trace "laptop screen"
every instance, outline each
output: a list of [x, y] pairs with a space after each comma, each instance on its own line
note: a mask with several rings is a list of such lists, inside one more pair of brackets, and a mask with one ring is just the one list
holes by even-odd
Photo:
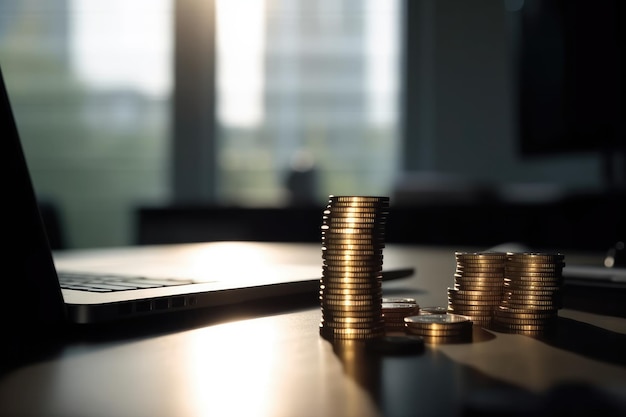
[[2, 273], [3, 289], [2, 317], [9, 323], [10, 330], [20, 336], [35, 332], [37, 328], [50, 328], [54, 324], [63, 322], [65, 317], [65, 309], [46, 235], [37, 205], [35, 196], [12, 110], [3, 74], [0, 67], [0, 156], [3, 169], [3, 205], [4, 221], [3, 234], [4, 240], [3, 257], [7, 273]]

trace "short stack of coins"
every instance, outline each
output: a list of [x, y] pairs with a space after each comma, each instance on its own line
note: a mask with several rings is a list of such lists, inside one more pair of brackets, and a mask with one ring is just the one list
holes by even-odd
[[320, 327], [320, 335], [329, 340], [367, 340], [385, 336], [385, 326], [382, 309], [382, 271], [386, 221], [389, 211], [389, 198], [370, 196], [331, 196], [323, 215], [321, 229], [323, 268], [320, 284], [320, 297], [322, 316]]
[[555, 330], [558, 317], [558, 311], [561, 307], [562, 270], [565, 265], [563, 253], [507, 253], [503, 298], [500, 307], [494, 311], [493, 329], [501, 331], [532, 336], [545, 336]]
[[451, 343], [460, 343], [471, 342], [472, 338], [473, 324], [469, 318], [461, 315], [451, 314], [420, 314], [420, 315], [405, 317], [405, 329], [408, 334], [421, 336], [426, 343], [436, 344]]
[[410, 316], [418, 315], [420, 311], [420, 307], [414, 298], [404, 297], [387, 297], [382, 299], [382, 309], [386, 332], [389, 333], [400, 332], [405, 333], [405, 325], [404, 318]]
[[491, 323], [495, 309], [499, 306], [502, 299], [505, 270], [505, 265], [507, 258], [507, 254], [503, 252], [455, 252], [456, 268], [454, 279], [454, 286], [448, 289], [448, 311], [452, 313], [467, 316], [476, 324], [485, 327], [489, 327]]

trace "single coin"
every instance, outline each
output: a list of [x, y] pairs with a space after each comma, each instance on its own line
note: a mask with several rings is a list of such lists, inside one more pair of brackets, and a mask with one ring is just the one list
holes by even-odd
[[334, 217], [355, 218], [378, 218], [382, 216], [384, 217], [384, 214], [377, 210], [369, 210], [363, 211], [356, 209], [352, 208], [348, 208], [344, 209], [334, 208], [336, 209], [325, 209], [322, 214], [324, 218], [324, 216]]
[[[369, 328], [338, 328], [336, 327], [328, 328], [334, 335], [348, 335], [363, 336], [378, 335], [382, 332], [384, 332], [384, 323], [381, 323], [373, 327]], [[320, 324], [320, 327], [326, 328], [325, 324]]]
[[342, 205], [337, 204], [333, 205], [328, 205], [323, 212], [322, 215], [340, 215], [344, 214], [348, 215], [357, 214], [373, 214], [377, 216], [386, 216], [390, 214], [388, 207], [375, 206], [362, 206]]
[[382, 300], [383, 304], [386, 303], [392, 303], [409, 304], [416, 305], [417, 303], [416, 299], [415, 298], [407, 297], [384, 297]]
[[477, 260], [481, 260], [485, 259], [492, 260], [507, 260], [507, 253], [503, 252], [455, 252], [455, 256], [457, 259], [468, 260], [472, 259]]
[[471, 328], [463, 329], [435, 329], [419, 328], [407, 326], [405, 322], [406, 331], [411, 334], [416, 335], [422, 336], [439, 337], [462, 336], [466, 334], [471, 333], [472, 329]]
[[430, 306], [428, 307], [420, 307], [419, 312], [420, 315], [433, 314], [446, 314], [447, 312], [447, 307], [439, 306]]
[[548, 324], [555, 325], [557, 318], [555, 317], [551, 317], [544, 319], [531, 319], [515, 318], [494, 316], [494, 321], [500, 323], [510, 324], [527, 325], [544, 325]]
[[495, 297], [499, 298], [503, 295], [501, 290], [471, 290], [452, 288], [449, 287], [447, 290], [450, 296], [459, 297], [482, 297], [480, 298], [487, 297]]
[[328, 262], [337, 262], [350, 263], [359, 262], [368, 264], [375, 263], [382, 263], [383, 259], [383, 255], [357, 255], [359, 254], [351, 255], [341, 255], [327, 254], [323, 254], [321, 258]]
[[333, 195], [329, 195], [329, 202], [348, 202], [352, 203], [356, 202], [360, 203], [365, 202], [389, 202], [391, 197], [385, 196], [359, 196]]
[[348, 322], [333, 320], [322, 319], [320, 324], [326, 327], [337, 329], [367, 329], [376, 328], [380, 326], [380, 320], [370, 320], [366, 322]]
[[380, 223], [384, 224], [385, 220], [378, 217], [361, 217], [353, 215], [351, 216], [344, 216], [326, 215], [322, 215], [322, 221], [329, 225], [333, 225], [336, 223], [346, 223], [369, 224], [376, 224]]
[[[371, 255], [382, 256], [383, 254], [383, 249], [375, 247], [368, 247], [344, 248], [346, 247], [331, 248], [323, 246], [322, 249], [322, 255], [345, 256], [373, 256]], [[350, 246], [348, 245], [341, 245], [344, 246]]]
[[511, 330], [532, 331], [543, 331], [554, 327], [554, 324], [513, 324], [497, 322], [496, 324], [499, 328], [503, 328]]
[[322, 264], [322, 271], [340, 272], [369, 273], [382, 273], [382, 263], [373, 263], [371, 264], [366, 264], [362, 265], [358, 264], [354, 265], [334, 265]]
[[365, 308], [358, 310], [353, 309], [351, 310], [345, 310], [329, 308], [322, 306], [322, 315], [324, 319], [332, 321], [336, 320], [339, 318], [377, 318], [382, 320], [382, 309], [379, 308], [375, 309], [369, 308]]
[[382, 278], [375, 276], [357, 277], [343, 277], [341, 278], [324, 276], [321, 281], [321, 284], [326, 288], [343, 289], [341, 288], [352, 289], [372, 289], [378, 287], [382, 287]]
[[321, 242], [323, 246], [334, 245], [339, 245], [372, 246], [376, 248], [384, 247], [385, 241], [383, 237], [379, 238], [374, 238], [368, 234], [365, 238], [357, 238], [353, 236], [347, 235], [333, 235], [327, 236], [322, 232]]
[[411, 328], [430, 329], [434, 330], [441, 329], [450, 329], [471, 327], [472, 323], [467, 317], [454, 314], [433, 314], [429, 315], [418, 315], [406, 317], [404, 320], [407, 326]]
[[520, 253], [507, 253], [507, 258], [510, 260], [523, 262], [528, 261], [547, 263], [559, 262], [564, 260], [564, 254], [558, 253], [551, 253], [529, 252], [522, 252]]
[[326, 208], [332, 211], [344, 208], [356, 209], [359, 210], [374, 209], [378, 211], [389, 211], [389, 204], [387, 203], [366, 202], [360, 203], [336, 202], [332, 202], [327, 205]]
[[487, 265], [481, 266], [469, 265], [457, 264], [456, 269], [457, 273], [470, 272], [496, 273], [500, 273], [505, 271], [505, 266], [499, 266]]
[[368, 297], [370, 298], [375, 297], [382, 298], [382, 293], [381, 289], [363, 290], [349, 290], [329, 289], [323, 290], [325, 291], [320, 290], [320, 297], [324, 297], [323, 298], [328, 301], [333, 300], [340, 300], [345, 297], [345, 301], [357, 299], [357, 297]]
[[525, 274], [521, 275], [513, 274], [507, 274], [504, 279], [505, 284], [507, 281], [507, 279], [511, 281], [522, 281], [539, 282], [554, 283], [558, 283], [562, 282], [563, 278], [561, 275], [545, 274]]
[[385, 230], [386, 223], [381, 221], [371, 222], [357, 222], [335, 221], [323, 221], [321, 226], [322, 230], [339, 231], [342, 233], [355, 233], [353, 232], [346, 232], [347, 229], [357, 229], [359, 233], [370, 233], [377, 232]]
[[553, 262], [544, 262], [524, 261], [509, 259], [505, 264], [507, 268], [561, 268], [565, 266], [565, 262], [561, 261]]

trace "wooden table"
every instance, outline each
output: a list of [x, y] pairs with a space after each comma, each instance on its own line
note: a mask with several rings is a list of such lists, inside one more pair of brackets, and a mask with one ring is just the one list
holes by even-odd
[[[547, 341], [524, 336], [499, 333], [474, 327], [473, 343], [428, 345], [422, 354], [397, 356], [376, 354], [349, 346], [334, 346], [319, 336], [320, 310], [314, 301], [300, 304], [258, 306], [245, 310], [225, 309], [159, 322], [117, 330], [105, 328], [71, 337], [54, 356], [16, 369], [0, 378], [0, 416], [169, 416], [355, 416], [472, 415], [541, 409], [592, 403], [595, 408], [626, 410], [626, 319], [562, 308], [557, 336]], [[446, 306], [446, 288], [452, 283], [455, 266], [454, 249], [389, 245], [385, 250], [385, 266], [414, 266], [418, 273], [410, 278], [384, 283], [384, 295], [414, 296], [421, 306]], [[319, 245], [281, 245], [285, 256], [319, 256]], [[96, 258], [108, 250], [89, 252]]]

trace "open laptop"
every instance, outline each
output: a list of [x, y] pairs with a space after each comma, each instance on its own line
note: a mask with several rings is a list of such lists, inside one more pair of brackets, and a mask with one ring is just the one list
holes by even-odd
[[[11, 272], [3, 276], [5, 302], [1, 308], [2, 318], [13, 317], [12, 326], [24, 329], [46, 327], [65, 322], [80, 323], [108, 322], [133, 317], [229, 304], [270, 297], [318, 291], [321, 272], [321, 252], [301, 251], [302, 256], [286, 260], [279, 244], [266, 245], [249, 242], [217, 242], [182, 245], [175, 247], [142, 247], [94, 252], [82, 250], [79, 255], [52, 254], [40, 215], [3, 76], [0, 68], [0, 155], [2, 159], [3, 173], [4, 250], [4, 262]], [[413, 269], [385, 270], [383, 280], [412, 275]], [[282, 248], [290, 254], [299, 253], [296, 244], [285, 244]], [[61, 269], [67, 269], [70, 281], [60, 286]]]

